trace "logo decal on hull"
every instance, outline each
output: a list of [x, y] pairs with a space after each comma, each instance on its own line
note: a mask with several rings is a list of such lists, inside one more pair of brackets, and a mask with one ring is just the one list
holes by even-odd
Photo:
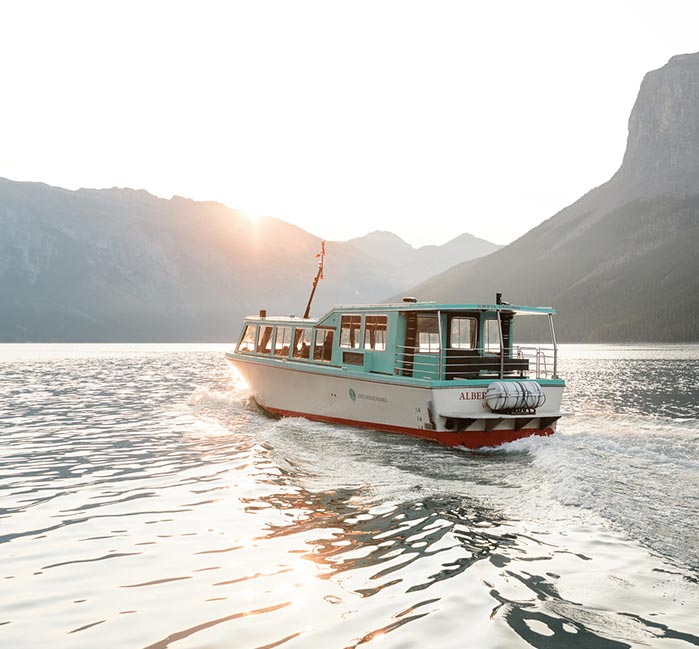
[[350, 387], [349, 391], [349, 395], [352, 401], [360, 400], [361, 401], [368, 401], [384, 403], [388, 403], [388, 399], [386, 397], [382, 396], [363, 393], [356, 393], [354, 389]]

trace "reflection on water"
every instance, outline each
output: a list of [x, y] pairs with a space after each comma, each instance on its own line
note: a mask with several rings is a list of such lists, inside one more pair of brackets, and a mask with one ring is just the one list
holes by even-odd
[[613, 346], [585, 345], [562, 346], [563, 361], [560, 369], [570, 388], [565, 394], [567, 408], [591, 414], [635, 414], [656, 419], [661, 418], [698, 420], [699, 413], [699, 345], [682, 346], [674, 345], [662, 345], [639, 347], [627, 345]]
[[0, 381], [0, 586], [0, 642], [7, 647], [193, 647], [357, 647], [379, 642], [386, 647], [574, 647], [699, 646], [699, 412], [699, 348], [570, 347], [562, 365], [570, 384], [567, 405], [578, 413], [553, 438], [524, 440], [484, 453], [454, 450], [410, 438], [302, 421], [269, 419], [255, 408], [216, 348], [116, 346], [0, 346], [3, 371]]

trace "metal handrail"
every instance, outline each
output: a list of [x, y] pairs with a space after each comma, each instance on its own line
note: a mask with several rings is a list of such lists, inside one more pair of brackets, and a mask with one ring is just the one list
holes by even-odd
[[[535, 364], [535, 370], [534, 372], [535, 378], [555, 378], [555, 367], [556, 349], [552, 346], [524, 346], [518, 345], [513, 348], [513, 353], [516, 353], [518, 358], [533, 360]], [[550, 369], [552, 363], [554, 368]]]
[[[432, 362], [428, 363], [420, 360], [419, 355], [429, 355], [433, 357], [439, 356], [438, 363], [441, 362], [441, 350], [429, 351], [419, 346], [414, 346], [396, 345], [396, 359], [394, 371], [396, 375], [404, 375], [409, 372], [413, 377], [418, 373], [420, 378], [439, 380], [441, 374], [439, 366], [435, 367]], [[418, 358], [414, 358], [417, 354]]]
[[[556, 367], [556, 347], [540, 346], [528, 346], [514, 345], [510, 356], [503, 356], [498, 353], [488, 352], [481, 348], [442, 348], [432, 351], [416, 346], [399, 346], [396, 349], [394, 373], [402, 376], [408, 374], [417, 378], [437, 380], [443, 379], [452, 373], [458, 375], [478, 375], [508, 377], [554, 378]], [[426, 362], [425, 357], [430, 357], [435, 361]], [[526, 365], [521, 361], [529, 361]]]

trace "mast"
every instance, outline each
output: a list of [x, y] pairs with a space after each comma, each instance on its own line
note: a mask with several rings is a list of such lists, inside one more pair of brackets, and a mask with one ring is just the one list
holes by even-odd
[[318, 265], [318, 269], [315, 278], [314, 278], [311, 292], [303, 317], [304, 319], [309, 317], [312, 302], [319, 279], [323, 279], [323, 268], [325, 252], [325, 241], [321, 241], [321, 253], [316, 254], [316, 258], [319, 258]]

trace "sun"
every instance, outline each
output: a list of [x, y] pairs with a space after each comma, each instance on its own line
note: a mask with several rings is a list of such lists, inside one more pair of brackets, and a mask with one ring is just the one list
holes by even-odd
[[254, 211], [248, 210], [242, 210], [240, 214], [252, 223], [257, 223], [263, 220], [266, 217], [262, 213]]

